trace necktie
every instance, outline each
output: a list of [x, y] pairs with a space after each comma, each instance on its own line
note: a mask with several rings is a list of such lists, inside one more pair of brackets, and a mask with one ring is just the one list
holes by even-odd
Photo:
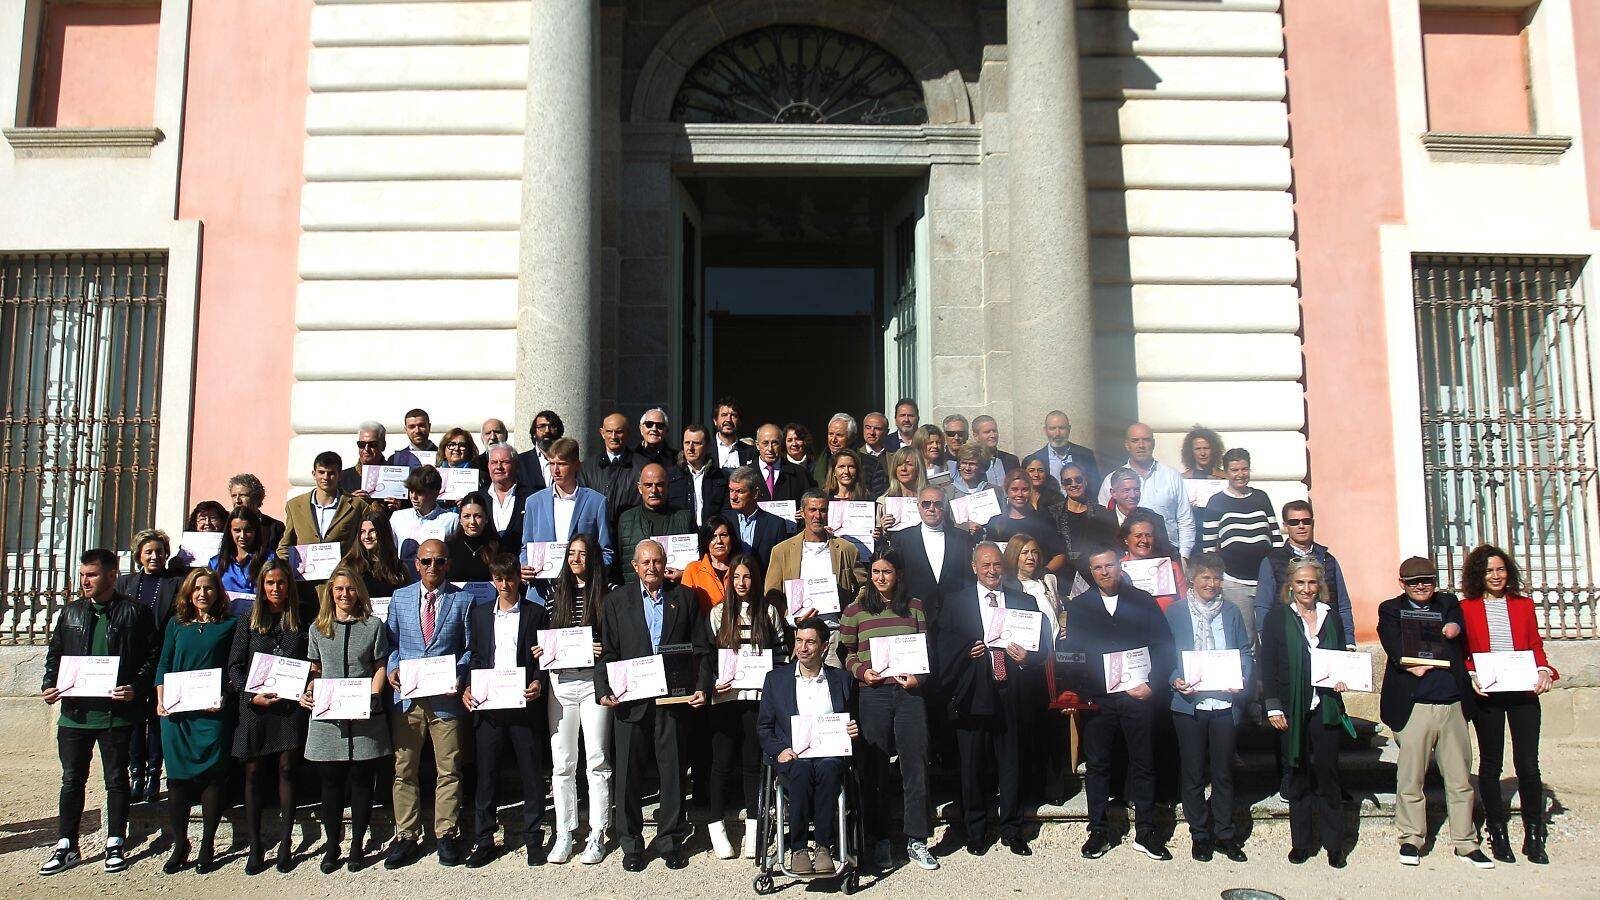
[[425, 646], [432, 643], [436, 621], [435, 594], [432, 590], [425, 594], [422, 615], [421, 627]]
[[775, 474], [773, 468], [767, 467], [765, 479], [768, 490], [769, 497], [772, 496], [775, 490]]
[[[1004, 654], [1002, 650], [990, 649], [991, 668], [994, 680], [998, 683], [1004, 683], [1007, 679], [1007, 675], [1004, 658]], [[1001, 615], [1005, 614], [999, 608], [997, 595], [993, 592], [988, 592], [987, 597], [988, 604], [992, 611], [991, 615]]]

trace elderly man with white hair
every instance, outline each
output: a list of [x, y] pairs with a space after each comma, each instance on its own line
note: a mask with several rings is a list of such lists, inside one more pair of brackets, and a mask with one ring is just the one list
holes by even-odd
[[523, 513], [527, 498], [537, 491], [535, 486], [521, 483], [518, 479], [517, 453], [509, 443], [499, 443], [489, 447], [485, 455], [485, 466], [489, 484], [481, 491], [489, 500], [492, 523], [504, 552], [516, 554], [521, 545]]

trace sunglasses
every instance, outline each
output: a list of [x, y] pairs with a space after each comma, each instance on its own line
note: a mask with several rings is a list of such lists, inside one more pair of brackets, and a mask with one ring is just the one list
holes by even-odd
[[443, 558], [419, 558], [416, 559], [416, 564], [420, 567], [431, 567], [445, 564], [446, 560]]
[[1086, 478], [1081, 476], [1077, 477], [1062, 478], [1061, 481], [1064, 484], [1074, 485], [1083, 484], [1086, 482]]
[[942, 501], [919, 501], [918, 506], [925, 509], [933, 509], [942, 507], [943, 503]]
[[357, 441], [356, 444], [359, 449], [378, 449], [383, 445], [376, 441]]
[[1423, 577], [1421, 578], [1403, 579], [1403, 583], [1409, 587], [1428, 586], [1435, 586], [1438, 579], [1430, 577]]
[[948, 437], [957, 438], [966, 438], [967, 432], [963, 431], [948, 431], [948, 430], [943, 433]]
[[640, 423], [642, 427], [653, 430], [660, 430], [665, 428], [665, 422], [645, 421]]
[[1313, 518], [1307, 517], [1308, 518], [1286, 519], [1284, 524], [1289, 527], [1301, 527], [1313, 525]]

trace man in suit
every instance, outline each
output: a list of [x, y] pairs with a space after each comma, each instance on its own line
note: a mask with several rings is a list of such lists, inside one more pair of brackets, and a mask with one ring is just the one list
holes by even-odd
[[874, 411], [866, 414], [862, 419], [862, 443], [859, 449], [863, 456], [877, 462], [879, 467], [885, 469], [885, 477], [887, 477], [886, 459], [894, 451], [886, 444], [889, 430], [888, 418], [880, 412]]
[[[409, 444], [389, 456], [388, 465], [402, 465], [414, 468], [423, 464], [425, 458], [416, 456], [418, 451], [437, 454], [439, 448], [430, 440], [431, 420], [428, 412], [419, 408], [413, 408], [404, 415], [404, 426]], [[437, 455], [433, 458], [437, 463]]]
[[[419, 779], [424, 745], [431, 743], [436, 767], [434, 828], [440, 865], [454, 866], [462, 862], [458, 843], [463, 736], [467, 721], [460, 691], [469, 684], [472, 665], [471, 594], [452, 590], [448, 582], [449, 557], [444, 542], [431, 538], [422, 543], [415, 559], [420, 581], [394, 590], [386, 622], [390, 651], [387, 674], [394, 695], [388, 718], [395, 746], [393, 801], [396, 831], [384, 861], [385, 869], [398, 869], [416, 860], [423, 831], [420, 818]], [[412, 698], [409, 682], [403, 686], [402, 661], [432, 657], [455, 657], [456, 683], [449, 693]]]
[[738, 433], [741, 420], [741, 410], [736, 400], [731, 397], [718, 398], [715, 404], [714, 422], [715, 430], [713, 449], [715, 450], [714, 462], [726, 473], [742, 466], [753, 464], [756, 460], [756, 449], [748, 439], [741, 439]]
[[519, 477], [518, 457], [511, 445], [502, 443], [492, 446], [485, 455], [488, 484], [482, 492], [489, 500], [492, 524], [504, 552], [515, 554], [521, 546], [522, 526], [527, 499], [539, 489], [522, 482]]
[[746, 465], [735, 470], [729, 477], [727, 484], [727, 505], [722, 512], [723, 517], [733, 526], [740, 539], [740, 546], [757, 556], [764, 570], [768, 568], [773, 549], [787, 538], [789, 533], [787, 521], [760, 509], [758, 505], [760, 477], [754, 466]]
[[564, 424], [559, 415], [550, 410], [541, 410], [534, 418], [530, 426], [529, 434], [532, 445], [529, 449], [516, 455], [517, 482], [528, 486], [531, 492], [537, 492], [550, 484], [548, 452], [552, 443], [564, 436]]
[[974, 418], [971, 423], [972, 439], [987, 449], [990, 457], [990, 463], [985, 475], [985, 480], [992, 484], [1004, 484], [1005, 473], [1022, 467], [1022, 463], [1016, 455], [999, 449], [999, 435], [998, 423], [992, 416], [981, 415]]
[[1049, 466], [1051, 477], [1059, 482], [1061, 467], [1071, 462], [1080, 467], [1088, 478], [1088, 484], [1092, 487], [1100, 485], [1101, 481], [1099, 465], [1094, 452], [1087, 447], [1070, 441], [1071, 423], [1067, 414], [1060, 410], [1054, 410], [1047, 414], [1044, 424], [1045, 445], [1024, 459], [1023, 463], [1037, 459]]
[[480, 669], [522, 668], [524, 675], [522, 697], [526, 705], [520, 708], [479, 709], [487, 698], [474, 695], [469, 686], [462, 696], [465, 705], [474, 711], [475, 765], [477, 777], [475, 796], [476, 841], [466, 863], [468, 868], [480, 868], [493, 860], [497, 822], [495, 797], [498, 763], [508, 748], [515, 757], [523, 788], [523, 838], [528, 866], [542, 865], [545, 860], [542, 831], [546, 784], [544, 768], [549, 743], [544, 704], [547, 679], [535, 654], [538, 631], [549, 626], [545, 608], [520, 598], [521, 579], [515, 559], [504, 553], [490, 563], [490, 575], [497, 592], [496, 602], [473, 605], [470, 614], [470, 655]]
[[378, 503], [392, 510], [400, 508], [406, 502], [399, 499], [373, 500], [367, 492], [362, 489], [362, 467], [367, 466], [379, 466], [387, 464], [384, 452], [386, 447], [386, 429], [380, 422], [369, 420], [359, 424], [356, 439], [356, 464], [341, 471], [337, 484], [338, 491], [356, 497], [365, 503]]
[[[1019, 773], [1021, 768], [1019, 733], [1020, 704], [1025, 702], [1022, 680], [1023, 668], [1043, 665], [1043, 654], [1012, 641], [1001, 648], [985, 638], [1002, 630], [1007, 609], [1037, 612], [1037, 605], [1030, 595], [1004, 586], [1004, 559], [997, 545], [986, 541], [975, 547], [969, 562], [977, 583], [950, 589], [943, 594], [941, 617], [934, 634], [939, 677], [947, 699], [947, 713], [955, 731], [961, 770], [961, 801], [968, 851], [976, 856], [985, 853], [988, 810], [994, 795], [986, 788], [986, 773], [993, 771], [998, 781], [1000, 839], [1015, 855], [1032, 855], [1023, 834]], [[1038, 626], [1038, 647], [1045, 646], [1048, 624], [1041, 614]]]
[[601, 544], [605, 567], [612, 565], [615, 549], [607, 499], [594, 489], [578, 486], [579, 452], [577, 442], [569, 438], [561, 438], [554, 442], [548, 452], [551, 467], [552, 485], [529, 496], [525, 504], [520, 555], [523, 563], [522, 576], [528, 582], [536, 578], [537, 569], [526, 564], [526, 544], [532, 542], [568, 541], [573, 534], [587, 534]]
[[1151, 669], [1147, 681], [1134, 686], [1093, 684], [1082, 693], [1099, 708], [1082, 714], [1082, 737], [1086, 763], [1085, 790], [1088, 802], [1089, 836], [1081, 851], [1085, 858], [1099, 858], [1115, 845], [1105, 817], [1117, 734], [1124, 738], [1127, 763], [1126, 795], [1134, 806], [1136, 827], [1135, 848], [1156, 860], [1171, 860], [1171, 854], [1157, 836], [1155, 817], [1155, 779], [1152, 736], [1154, 716], [1167, 704], [1165, 690], [1175, 663], [1174, 640], [1155, 598], [1125, 582], [1121, 575], [1119, 552], [1109, 549], [1091, 550], [1087, 560], [1094, 585], [1068, 602], [1062, 613], [1070, 624], [1061, 649], [1083, 652], [1102, 669], [1106, 654], [1146, 648]]
[[971, 562], [973, 543], [967, 532], [949, 525], [944, 490], [935, 486], [925, 486], [918, 494], [918, 511], [921, 521], [917, 527], [888, 532], [887, 539], [902, 555], [905, 562], [903, 583], [908, 594], [923, 601], [925, 613], [931, 625], [937, 620], [942, 595], [974, 580]]
[[583, 462], [579, 478], [580, 484], [600, 493], [606, 501], [607, 525], [613, 535], [622, 512], [637, 503], [635, 455], [626, 447], [629, 419], [620, 413], [613, 413], [603, 418], [600, 430], [602, 441], [602, 451]]
[[762, 426], [757, 433], [758, 472], [760, 494], [758, 499], [762, 501], [793, 501], [797, 503], [806, 490], [814, 487], [809, 471], [784, 459], [783, 429], [778, 425], [770, 423]]
[[[800, 532], [774, 548], [766, 573], [764, 590], [783, 598], [786, 581], [807, 578], [832, 577], [837, 585], [841, 608], [853, 600], [867, 580], [866, 568], [855, 545], [848, 540], [832, 536], [827, 527], [828, 497], [819, 489], [812, 488], [803, 493], [800, 504], [804, 527]], [[840, 661], [836, 653], [838, 635], [834, 635], [834, 644], [829, 647], [825, 660], [830, 665], [839, 667]], [[837, 629], [840, 613], [830, 612], [820, 615], [832, 629]], [[813, 613], [804, 607], [794, 616], [798, 622]]]
[[901, 398], [894, 407], [895, 431], [891, 432], [885, 442], [886, 449], [892, 451], [911, 444], [919, 426], [920, 416], [916, 401], [910, 398]]
[[[832, 855], [837, 836], [837, 805], [850, 762], [844, 757], [799, 758], [791, 730], [792, 716], [844, 713], [852, 709], [853, 679], [840, 668], [825, 666], [822, 658], [830, 641], [830, 628], [816, 616], [797, 624], [794, 634], [794, 661], [770, 671], [765, 679], [757, 716], [756, 733], [763, 753], [777, 763], [778, 776], [787, 792], [788, 809], [789, 870], [799, 875], [832, 875], [836, 869]], [[854, 719], [846, 727], [852, 740], [860, 735]], [[815, 830], [815, 850], [806, 850], [808, 832]]]
[[728, 472], [722, 469], [711, 456], [710, 445], [711, 437], [703, 425], [691, 424], [682, 433], [682, 465], [668, 466], [669, 480], [668, 502], [671, 507], [690, 510], [696, 529], [720, 517], [726, 502]]
[[656, 837], [663, 861], [669, 869], [681, 869], [688, 865], [681, 846], [689, 831], [684, 812], [683, 704], [657, 705], [653, 700], [619, 701], [612, 691], [607, 664], [657, 654], [663, 645], [693, 644], [698, 667], [696, 689], [687, 701], [690, 708], [704, 707], [713, 676], [707, 632], [700, 623], [698, 603], [688, 591], [665, 580], [665, 551], [654, 540], [646, 540], [635, 548], [633, 565], [638, 581], [610, 592], [603, 603], [601, 634], [602, 652], [595, 669], [596, 692], [600, 704], [614, 710], [616, 804], [624, 871], [641, 872], [646, 866], [642, 810], [644, 767], [652, 752], [659, 780], [659, 799]]
[[[284, 529], [276, 547], [279, 557], [289, 560], [294, 546], [335, 542], [339, 544], [341, 554], [347, 554], [358, 538], [361, 520], [368, 507], [367, 502], [354, 495], [340, 491], [338, 485], [341, 463], [339, 455], [332, 451], [324, 451], [315, 456], [313, 470], [314, 490], [290, 499], [286, 505]], [[300, 607], [313, 616], [318, 606], [317, 588], [325, 581], [302, 581], [296, 583]]]

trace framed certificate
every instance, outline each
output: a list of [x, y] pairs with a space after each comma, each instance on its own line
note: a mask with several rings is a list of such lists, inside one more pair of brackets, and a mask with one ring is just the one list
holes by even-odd
[[526, 708], [527, 702], [524, 693], [527, 683], [525, 667], [515, 667], [471, 670], [471, 694], [477, 710]]
[[457, 690], [456, 655], [451, 654], [442, 656], [400, 660], [400, 685], [399, 698], [404, 699], [413, 699], [450, 694]]
[[1400, 662], [1401, 666], [1424, 666], [1449, 668], [1445, 639], [1442, 634], [1444, 615], [1431, 609], [1401, 609], [1400, 614], [1400, 624], [1402, 651]]
[[169, 713], [194, 712], [206, 711], [221, 705], [222, 674], [220, 668], [166, 673], [162, 681], [162, 704]]
[[558, 577], [565, 562], [567, 542], [551, 541], [553, 542], [528, 542], [525, 548], [526, 564], [537, 570], [535, 577], [541, 579], [553, 579]]
[[852, 741], [847, 731], [851, 717], [846, 712], [820, 715], [795, 715], [790, 717], [791, 731], [791, 746], [799, 758], [844, 757], [852, 755]]
[[371, 718], [372, 699], [371, 678], [319, 678], [312, 682], [313, 699], [312, 718], [318, 720], [362, 720]]
[[1047, 669], [1047, 684], [1051, 708], [1060, 709], [1074, 705], [1077, 696], [1099, 693], [1103, 683], [1101, 660], [1084, 651], [1064, 649], [1058, 646], [1053, 650]]
[[591, 667], [595, 664], [593, 629], [585, 626], [556, 629], [542, 629], [537, 632], [537, 644], [543, 651], [539, 660], [542, 668], [548, 671]]
[[62, 697], [73, 698], [110, 698], [116, 687], [120, 657], [114, 656], [78, 656], [60, 656], [55, 687]]
[[1152, 669], [1150, 654], [1147, 646], [1138, 648], [1104, 654], [1103, 659], [1106, 693], [1125, 692], [1137, 686], [1147, 684]]
[[656, 698], [666, 696], [668, 688], [662, 656], [660, 654], [606, 663], [607, 675], [613, 698], [620, 702], [626, 702]]
[[931, 672], [926, 633], [873, 637], [869, 641], [869, 650], [872, 669], [880, 676], [886, 678], [904, 675], [925, 675]]
[[1182, 651], [1183, 680], [1197, 691], [1211, 692], [1222, 691], [1241, 691], [1243, 687], [1242, 662], [1239, 649], [1204, 651]]
[[303, 694], [310, 676], [311, 666], [309, 661], [257, 652], [253, 653], [244, 688], [246, 692], [254, 694], [272, 694], [286, 698], [298, 698]]
[[676, 644], [662, 644], [658, 646], [658, 655], [661, 659], [666, 687], [666, 694], [656, 699], [658, 704], [682, 703], [688, 701], [697, 688], [699, 671], [699, 659], [691, 643]]

